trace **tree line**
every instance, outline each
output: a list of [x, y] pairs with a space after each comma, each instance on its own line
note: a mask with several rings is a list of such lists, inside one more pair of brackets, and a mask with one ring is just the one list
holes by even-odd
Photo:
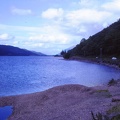
[[68, 59], [73, 56], [90, 57], [96, 57], [96, 56], [100, 57], [101, 55], [105, 57], [110, 57], [114, 56], [116, 57], [120, 57], [120, 20], [118, 20], [118, 21], [112, 24], [108, 27], [103, 29], [103, 30], [92, 36], [91, 36], [87, 39], [83, 38], [80, 43], [76, 45], [77, 46], [72, 49], [66, 52], [67, 51], [62, 51], [61, 54], [66, 59]]

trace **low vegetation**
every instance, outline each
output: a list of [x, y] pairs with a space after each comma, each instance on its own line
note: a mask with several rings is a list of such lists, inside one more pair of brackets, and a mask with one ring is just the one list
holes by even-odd
[[99, 113], [95, 114], [92, 112], [91, 111], [92, 119], [93, 120], [120, 120], [120, 114], [115, 115], [111, 116], [107, 115], [104, 115], [98, 112]]
[[104, 115], [98, 112], [99, 113], [95, 114], [92, 112], [91, 111], [92, 119], [93, 120], [110, 120], [108, 116], [106, 115]]
[[120, 113], [120, 104], [118, 104], [114, 106], [107, 111], [107, 113], [108, 115], [118, 113]]
[[[111, 102], [114, 102], [114, 104], [108, 108], [108, 111], [107, 109], [105, 113], [99, 113], [101, 112], [95, 113], [93, 111], [91, 112], [92, 120], [120, 120], [120, 101], [119, 97], [117, 98], [112, 98], [111, 96]], [[108, 89], [99, 89], [101, 90], [96, 90], [96, 93], [100, 95], [105, 95], [109, 93], [110, 93]], [[118, 80], [111, 79], [108, 83], [109, 86], [112, 86], [118, 83]]]
[[112, 97], [112, 96], [108, 90], [96, 90], [96, 94], [95, 92], [96, 96], [102, 96], [108, 98]]
[[118, 82], [116, 80], [112, 79], [108, 82], [109, 87], [110, 86], [114, 85]]
[[110, 92], [106, 89], [107, 90], [98, 90], [95, 92], [102, 93], [106, 93]]

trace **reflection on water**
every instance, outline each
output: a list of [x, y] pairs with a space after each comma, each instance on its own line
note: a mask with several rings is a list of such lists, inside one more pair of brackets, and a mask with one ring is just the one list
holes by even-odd
[[41, 91], [55, 86], [67, 84], [81, 84], [87, 86], [91, 86], [100, 85], [108, 82], [112, 78], [116, 79], [120, 78], [120, 70], [118, 70], [101, 65], [100, 65], [89, 63], [74, 61], [68, 61], [61, 59], [63, 58], [47, 57], [41, 57], [35, 56], [37, 57], [0, 57], [0, 96], [14, 95], [19, 94], [31, 93]]
[[12, 107], [13, 106], [6, 106], [4, 107], [0, 107], [0, 120], [7, 120], [7, 118], [11, 115], [13, 110]]

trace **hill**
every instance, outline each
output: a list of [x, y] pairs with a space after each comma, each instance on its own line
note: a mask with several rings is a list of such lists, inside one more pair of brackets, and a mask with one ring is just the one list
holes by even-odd
[[38, 52], [33, 52], [28, 50], [19, 48], [17, 47], [6, 45], [0, 45], [0, 56], [34, 56], [45, 55], [41, 53], [41, 54], [36, 53]]
[[118, 21], [112, 24], [108, 27], [106, 28], [94, 35], [89, 37], [88, 39], [83, 38], [79, 44], [75, 46], [72, 50], [69, 50], [66, 54], [65, 52], [64, 57], [68, 58], [74, 56], [92, 57], [103, 55], [101, 56], [105, 57], [110, 57], [114, 56], [116, 57], [120, 57], [120, 20], [118, 20]]

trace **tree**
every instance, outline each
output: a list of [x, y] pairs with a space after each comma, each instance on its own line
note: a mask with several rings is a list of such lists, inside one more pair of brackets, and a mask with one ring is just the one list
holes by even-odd
[[66, 52], [67, 51], [63, 51], [63, 49], [60, 54], [63, 56]]
[[69, 59], [70, 57], [70, 52], [69, 51], [67, 52], [63, 55], [64, 59]]

